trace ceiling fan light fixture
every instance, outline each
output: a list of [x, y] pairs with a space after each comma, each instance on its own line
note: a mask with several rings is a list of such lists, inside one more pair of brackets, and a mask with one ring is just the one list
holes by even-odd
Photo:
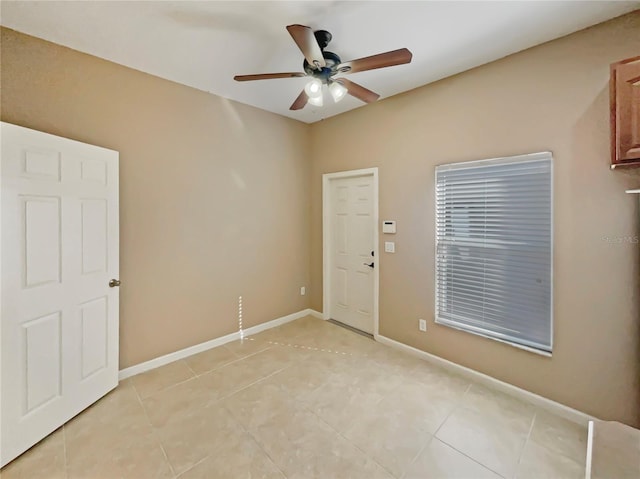
[[321, 93], [319, 96], [311, 97], [309, 97], [308, 102], [312, 105], [319, 107], [322, 107], [323, 105], [323, 97]]
[[329, 87], [329, 91], [335, 103], [336, 103], [342, 100], [348, 91], [346, 87], [337, 81], [332, 81]]
[[304, 89], [307, 95], [310, 99], [315, 98], [322, 97], [322, 83], [318, 78], [314, 78], [305, 85]]

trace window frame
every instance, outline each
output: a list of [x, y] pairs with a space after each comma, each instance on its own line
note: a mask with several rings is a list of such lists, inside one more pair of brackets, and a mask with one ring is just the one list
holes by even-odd
[[[470, 334], [499, 342], [510, 346], [546, 357], [552, 358], [554, 347], [554, 332], [555, 328], [554, 315], [554, 256], [555, 242], [554, 220], [555, 200], [554, 159], [552, 151], [542, 151], [533, 153], [469, 161], [444, 163], [436, 166], [434, 170], [434, 289], [434, 322], [439, 325]], [[490, 334], [475, 330], [471, 327], [458, 326], [447, 320], [440, 320], [438, 313], [439, 300], [438, 287], [438, 172], [444, 169], [459, 169], [465, 165], [497, 165], [501, 164], [541, 160], [548, 159], [550, 166], [550, 245], [549, 286], [550, 290], [549, 321], [549, 351], [544, 350], [522, 344], [500, 337], [500, 333]]]

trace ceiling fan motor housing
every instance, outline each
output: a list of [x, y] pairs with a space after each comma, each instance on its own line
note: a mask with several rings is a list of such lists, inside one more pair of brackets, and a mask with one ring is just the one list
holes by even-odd
[[326, 66], [318, 70], [315, 66], [311, 66], [305, 58], [303, 63], [303, 67], [306, 74], [320, 80], [324, 83], [327, 83], [330, 77], [336, 73], [335, 67], [337, 67], [341, 62], [340, 57], [335, 53], [327, 51], [322, 51]]

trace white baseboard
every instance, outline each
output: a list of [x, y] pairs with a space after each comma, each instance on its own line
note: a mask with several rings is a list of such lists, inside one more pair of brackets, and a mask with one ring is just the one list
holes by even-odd
[[310, 309], [308, 310], [310, 315], [318, 319], [325, 319], [322, 313], [312, 309]]
[[474, 381], [488, 386], [499, 391], [512, 396], [578, 424], [585, 426], [595, 418], [587, 414], [520, 388], [487, 375], [426, 352], [396, 341], [381, 335], [376, 335], [375, 340], [381, 343], [402, 351], [466, 377]]
[[[120, 370], [118, 376], [120, 381], [135, 375], [151, 370], [170, 363], [228, 343], [240, 339], [240, 332], [238, 331], [233, 333], [204, 342], [178, 351], [173, 352], [133, 366]], [[310, 315], [316, 317], [319, 313], [310, 309], [306, 309], [295, 313], [272, 320], [249, 328], [243, 331], [243, 335], [247, 337], [301, 318]]]

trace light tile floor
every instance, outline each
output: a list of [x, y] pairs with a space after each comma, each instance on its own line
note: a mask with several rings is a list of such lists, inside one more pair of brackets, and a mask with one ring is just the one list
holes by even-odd
[[333, 324], [308, 317], [131, 378], [1, 471], [1, 478], [129, 479], [194, 478], [360, 478], [364, 479], [417, 478], [583, 478], [587, 430], [513, 398], [491, 390]]

